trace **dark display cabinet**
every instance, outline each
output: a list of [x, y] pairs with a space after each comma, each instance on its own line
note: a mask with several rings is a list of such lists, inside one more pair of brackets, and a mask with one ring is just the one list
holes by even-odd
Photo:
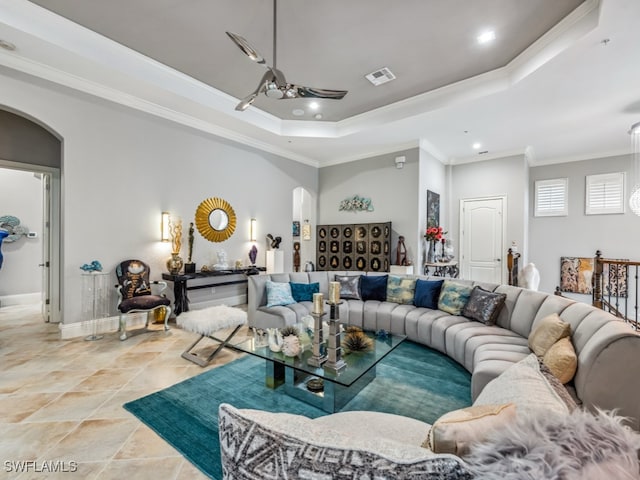
[[351, 270], [362, 271], [376, 271], [385, 272], [389, 271], [391, 247], [391, 222], [384, 223], [321, 225], [317, 226], [317, 235], [318, 239], [316, 265], [318, 270], [326, 270], [347, 271]]

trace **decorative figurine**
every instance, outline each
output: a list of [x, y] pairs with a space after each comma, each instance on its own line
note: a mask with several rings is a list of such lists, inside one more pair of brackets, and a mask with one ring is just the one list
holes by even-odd
[[403, 236], [399, 236], [398, 240], [396, 260], [396, 265], [400, 265], [405, 266], [407, 265], [407, 250], [404, 242], [406, 238]]
[[184, 269], [185, 273], [195, 273], [195, 263], [192, 262], [192, 257], [194, 238], [194, 223], [190, 221], [190, 225], [188, 233], [188, 259], [186, 264], [185, 262]]
[[103, 268], [100, 262], [96, 260], [95, 260], [88, 264], [84, 264], [80, 267], [79, 268], [84, 271], [87, 272], [101, 272]]
[[283, 239], [279, 236], [278, 236], [274, 238], [271, 234], [267, 234], [267, 238], [269, 241], [270, 248], [277, 249], [278, 249], [282, 240]]
[[0, 229], [0, 269], [2, 268], [3, 260], [3, 256], [1, 250], [2, 243], [3, 239], [10, 235], [8, 231], [4, 229]]

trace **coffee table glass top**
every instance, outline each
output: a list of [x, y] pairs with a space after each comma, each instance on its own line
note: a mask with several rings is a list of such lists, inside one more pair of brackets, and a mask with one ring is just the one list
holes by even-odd
[[272, 352], [268, 346], [258, 345], [255, 338], [247, 338], [237, 343], [231, 342], [236, 349], [294, 369], [344, 386], [350, 386], [366, 373], [405, 340], [406, 336], [390, 334], [383, 338], [377, 336], [372, 332], [364, 332], [373, 342], [373, 348], [369, 351], [359, 351], [341, 355], [347, 366], [341, 371], [336, 373], [321, 367], [310, 366], [307, 361], [312, 355], [312, 350], [308, 337], [302, 336], [302, 343], [305, 349], [298, 357], [288, 357], [280, 352]]

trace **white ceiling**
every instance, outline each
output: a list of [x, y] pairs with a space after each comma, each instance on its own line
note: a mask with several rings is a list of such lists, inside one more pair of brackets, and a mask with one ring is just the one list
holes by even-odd
[[[272, 59], [272, 3], [258, 0], [113, 0], [106, 2], [95, 0], [0, 0], [0, 39], [16, 44], [16, 51], [0, 50], [0, 65], [6, 73], [23, 72], [312, 165], [323, 166], [421, 145], [447, 164], [526, 153], [533, 165], [606, 156], [631, 151], [627, 129], [640, 118], [640, 27], [640, 2], [636, 0], [428, 0], [404, 0], [392, 3], [383, 0], [323, 1], [321, 10], [313, 0], [278, 0], [277, 64], [291, 82], [314, 87], [350, 90], [344, 100], [320, 100], [323, 121], [315, 121], [307, 99], [275, 100], [262, 96], [245, 113], [233, 110], [239, 99], [255, 89], [264, 69], [247, 58], [223, 33], [226, 29], [244, 36], [270, 63]], [[386, 65], [399, 79], [378, 87], [371, 86], [362, 75]], [[496, 30], [496, 41], [479, 47], [474, 38], [488, 27]], [[306, 110], [300, 120], [291, 113], [295, 107]], [[480, 142], [482, 154], [472, 148], [473, 142]]]

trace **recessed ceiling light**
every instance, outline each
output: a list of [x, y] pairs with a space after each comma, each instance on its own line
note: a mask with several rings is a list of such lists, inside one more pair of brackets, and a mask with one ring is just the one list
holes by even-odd
[[16, 46], [13, 43], [0, 39], [0, 48], [2, 48], [9, 51], [13, 51], [16, 50]]
[[312, 102], [309, 104], [309, 108], [311, 108], [313, 110], [317, 110], [319, 108], [319, 104], [316, 102]]
[[477, 142], [472, 145], [472, 148], [476, 150], [480, 149], [482, 145], [479, 143]]
[[314, 118], [318, 120], [321, 120], [323, 117], [324, 116], [320, 113], [318, 113], [314, 115]]
[[483, 44], [488, 43], [494, 40], [495, 40], [496, 36], [494, 31], [486, 31], [477, 37], [477, 40], [479, 44]]
[[303, 116], [305, 113], [306, 112], [302, 109], [294, 109], [292, 112], [293, 115], [296, 116]]

